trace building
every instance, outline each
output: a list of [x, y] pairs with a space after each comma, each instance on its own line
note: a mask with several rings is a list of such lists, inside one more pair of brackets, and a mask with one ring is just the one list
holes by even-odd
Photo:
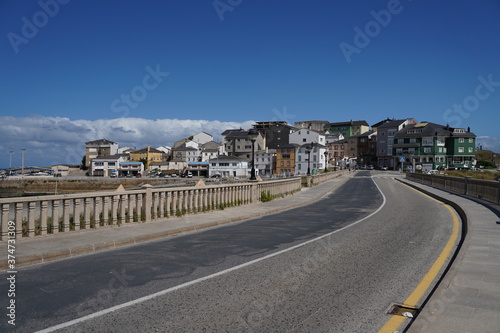
[[258, 130], [265, 138], [266, 148], [272, 149], [276, 149], [281, 146], [289, 144], [289, 136], [292, 131], [298, 129], [289, 125], [284, 121], [264, 121], [260, 122], [256, 122], [253, 126], [253, 128]]
[[296, 158], [295, 165], [296, 163], [295, 174], [298, 175], [306, 175], [309, 169], [311, 174], [319, 173], [325, 169], [326, 163], [328, 158], [327, 147], [323, 145], [315, 143], [306, 143], [298, 147], [296, 154]]
[[327, 121], [315, 120], [310, 120], [308, 121], [303, 121], [295, 122], [294, 125], [295, 128], [300, 129], [304, 128], [319, 131], [323, 131], [325, 130], [325, 126], [329, 124], [331, 122]]
[[91, 160], [89, 175], [92, 176], [96, 176], [105, 177], [118, 176], [119, 172], [120, 163], [124, 161], [122, 155], [116, 155], [99, 156]]
[[377, 146], [376, 150], [377, 160], [377, 167], [387, 167], [390, 169], [394, 169], [395, 165], [395, 161], [392, 156], [393, 152], [394, 134], [407, 126], [411, 124], [417, 124], [416, 120], [412, 118], [403, 119], [386, 121], [381, 124], [377, 126]]
[[119, 163], [119, 168], [118, 172], [119, 176], [125, 177], [126, 176], [133, 176], [142, 175], [144, 172], [144, 164], [141, 162], [134, 162], [124, 161]]
[[377, 136], [377, 132], [371, 130], [364, 133], [354, 136], [348, 139], [354, 138], [357, 139], [357, 163], [361, 165], [370, 165], [374, 166], [377, 162], [376, 152]]
[[204, 161], [200, 162], [189, 162], [187, 168], [188, 171], [192, 173], [193, 176], [208, 177], [209, 173], [209, 163], [208, 161], [202, 162]]
[[89, 167], [91, 164], [91, 160], [99, 156], [103, 156], [114, 155], [118, 154], [118, 143], [105, 139], [98, 139], [100, 140], [90, 141], [85, 143], [86, 148], [85, 157], [85, 167]]
[[290, 140], [289, 138], [290, 143], [301, 145], [312, 142], [317, 143], [321, 145], [326, 145], [326, 136], [325, 132], [321, 131], [312, 130], [312, 129], [303, 128], [293, 131], [290, 135]]
[[201, 160], [200, 151], [199, 149], [192, 146], [190, 146], [185, 143], [181, 145], [174, 148], [173, 147], [172, 154], [172, 160], [178, 161], [193, 162], [199, 161]]
[[295, 174], [296, 162], [296, 152], [299, 146], [298, 144], [287, 144], [289, 145], [284, 145], [276, 149], [276, 164], [275, 173], [276, 175], [289, 176]]
[[148, 144], [148, 146], [139, 150], [134, 151], [129, 154], [130, 158], [128, 159], [133, 162], [143, 162], [145, 165], [145, 169], [149, 169], [149, 166], [151, 162], [160, 162], [165, 160], [164, 157], [164, 153], [161, 151], [154, 148], [151, 148]]
[[342, 134], [344, 138], [348, 138], [354, 135], [358, 135], [363, 133], [369, 130], [370, 128], [367, 122], [365, 120], [351, 121], [345, 122], [338, 122], [330, 123], [325, 126], [325, 130], [332, 134], [336, 134], [338, 133]]
[[[229, 156], [241, 157], [250, 160], [252, 157], [252, 143], [248, 135], [248, 131], [241, 129], [230, 129], [222, 132], [222, 137], [224, 149]], [[259, 131], [259, 135], [255, 142], [255, 151], [261, 150], [265, 149], [266, 145], [265, 141], [265, 137]]]
[[264, 149], [266, 150], [256, 151], [255, 154], [255, 167], [261, 177], [271, 177], [275, 173], [276, 165], [276, 149]]
[[415, 124], [410, 124], [394, 134], [393, 155], [395, 165], [402, 167], [406, 164], [417, 169], [428, 170], [446, 168], [451, 168], [472, 167], [474, 162], [475, 154], [475, 134], [471, 133], [470, 129], [458, 128], [454, 128], [447, 125], [445, 126], [429, 122], [423, 122]]
[[[209, 160], [209, 177], [239, 177], [246, 178], [250, 177], [250, 172], [248, 160], [235, 156], [229, 156], [221, 155]], [[256, 170], [256, 174], [258, 174], [258, 170]]]
[[334, 142], [328, 143], [329, 158], [328, 162], [330, 166], [335, 166], [341, 169], [345, 168], [348, 162], [349, 157], [346, 153], [347, 140], [345, 139]]

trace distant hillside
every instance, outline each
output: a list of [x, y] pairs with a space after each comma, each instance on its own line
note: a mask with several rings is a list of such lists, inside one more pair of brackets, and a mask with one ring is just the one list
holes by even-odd
[[493, 162], [496, 166], [500, 165], [500, 153], [496, 153], [490, 150], [477, 150], [475, 156], [475, 158], [479, 161], [489, 161]]

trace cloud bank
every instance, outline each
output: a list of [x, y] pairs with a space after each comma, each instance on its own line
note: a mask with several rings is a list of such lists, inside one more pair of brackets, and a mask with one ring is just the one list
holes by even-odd
[[176, 141], [203, 131], [213, 135], [216, 141], [220, 141], [222, 131], [231, 128], [249, 128], [256, 122], [252, 121], [238, 122], [229, 122], [202, 120], [160, 119], [153, 120], [140, 118], [126, 118], [90, 120], [70, 120], [69, 118], [40, 116], [24, 117], [0, 116], [0, 168], [9, 167], [9, 151], [13, 151], [12, 158], [12, 166], [21, 166], [21, 149], [25, 148], [25, 165], [50, 165], [59, 163], [68, 164], [80, 164], [85, 151], [84, 142], [105, 138], [118, 143], [120, 147], [127, 146], [141, 148], [150, 145], [154, 147], [162, 145], [171, 145]]

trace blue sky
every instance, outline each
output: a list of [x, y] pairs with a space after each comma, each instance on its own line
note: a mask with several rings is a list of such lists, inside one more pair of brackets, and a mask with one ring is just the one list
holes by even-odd
[[20, 165], [20, 148], [26, 148], [26, 164], [78, 163], [84, 153], [84, 142], [103, 137], [116, 141], [122, 146], [168, 145], [199, 130], [211, 131], [216, 138], [226, 127], [249, 127], [252, 121], [283, 120], [291, 122], [306, 120], [326, 120], [330, 121], [365, 120], [371, 125], [385, 118], [412, 118], [461, 127], [470, 127], [484, 147], [500, 152], [500, 32], [500, 0], [439, 2], [427, 0], [376, 1], [326, 0], [309, 1], [233, 0], [183, 1], [179, 0], [145, 1], [10, 0], [0, 2], [0, 90], [0, 167], [8, 167], [10, 150], [14, 150], [13, 165]]

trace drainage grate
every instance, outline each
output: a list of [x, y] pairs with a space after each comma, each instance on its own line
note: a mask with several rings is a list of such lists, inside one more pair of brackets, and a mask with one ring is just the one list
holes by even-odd
[[389, 309], [387, 313], [393, 315], [397, 315], [406, 317], [411, 318], [415, 317], [418, 312], [418, 308], [411, 307], [403, 305], [397, 304], [393, 304]]

